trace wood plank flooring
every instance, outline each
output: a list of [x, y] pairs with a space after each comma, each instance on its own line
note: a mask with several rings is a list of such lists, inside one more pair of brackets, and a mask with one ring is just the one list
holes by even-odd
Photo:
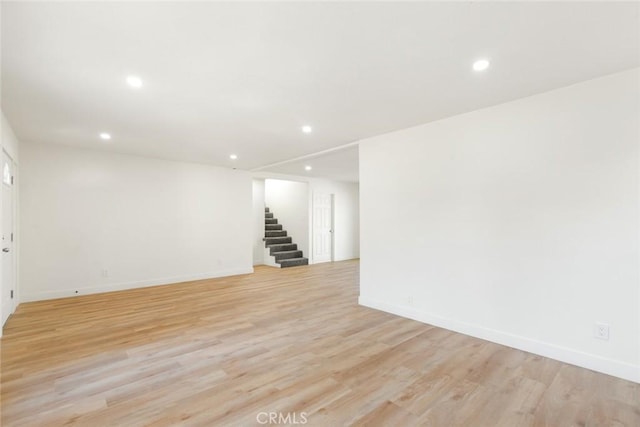
[[270, 411], [291, 417], [274, 421], [306, 421], [309, 426], [367, 425], [372, 426], [640, 426], [640, 385], [363, 307], [357, 306], [359, 262], [348, 261], [287, 269], [258, 267], [255, 274], [65, 299], [22, 304], [7, 323], [1, 343], [1, 418], [3, 426], [221, 426], [264, 425]]

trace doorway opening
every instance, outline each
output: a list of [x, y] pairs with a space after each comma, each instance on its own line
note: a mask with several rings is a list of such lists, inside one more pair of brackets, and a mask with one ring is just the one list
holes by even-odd
[[15, 163], [11, 157], [3, 150], [2, 164], [3, 170], [2, 197], [2, 281], [0, 298], [1, 310], [1, 325], [4, 325], [9, 316], [14, 312], [16, 305], [16, 270], [15, 239], [15, 191], [14, 187], [15, 181]]
[[334, 227], [335, 218], [334, 213], [335, 198], [334, 194], [330, 194], [314, 192], [312, 203], [312, 258], [314, 263], [328, 262], [332, 262], [335, 258], [334, 254], [335, 250]]

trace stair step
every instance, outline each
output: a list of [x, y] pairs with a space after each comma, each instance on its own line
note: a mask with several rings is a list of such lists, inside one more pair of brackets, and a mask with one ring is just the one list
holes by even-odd
[[273, 218], [266, 218], [265, 221], [265, 225], [268, 224], [277, 224], [277, 219]]
[[265, 244], [266, 246], [276, 244], [281, 244], [292, 243], [292, 238], [290, 237], [266, 237], [264, 238]]
[[265, 237], [283, 237], [287, 236], [287, 231], [283, 230], [265, 230]]
[[268, 230], [282, 230], [283, 227], [282, 224], [265, 224], [265, 231]]
[[283, 244], [276, 244], [268, 245], [267, 248], [271, 251], [269, 252], [272, 256], [275, 252], [289, 251], [298, 249], [297, 244], [290, 243], [287, 243]]
[[308, 258], [300, 257], [301, 258], [297, 258], [283, 259], [279, 261], [275, 261], [279, 264], [280, 264], [281, 268], [299, 266], [308, 265]]
[[265, 213], [265, 218], [274, 218], [274, 214], [272, 213]]
[[271, 212], [269, 211], [271, 210], [267, 207], [265, 207], [265, 213]]
[[288, 250], [290, 251], [286, 251], [274, 252], [270, 254], [275, 257], [275, 261], [277, 262], [281, 260], [295, 258], [300, 258], [303, 256], [303, 252], [300, 250]]

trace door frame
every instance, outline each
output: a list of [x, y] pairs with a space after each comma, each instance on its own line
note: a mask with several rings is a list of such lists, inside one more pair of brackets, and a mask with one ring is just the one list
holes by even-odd
[[330, 247], [330, 257], [329, 261], [320, 261], [323, 262], [335, 262], [335, 193], [314, 192], [312, 193], [311, 208], [311, 228], [310, 226], [311, 234], [311, 247], [310, 254], [312, 263], [316, 264], [315, 253], [315, 248], [316, 244], [314, 224], [315, 220], [314, 216], [316, 199], [316, 194], [328, 195], [330, 198], [330, 240], [331, 238]]
[[[13, 270], [12, 278], [14, 283], [8, 286], [4, 284], [4, 271], [0, 270], [0, 289], [2, 292], [0, 298], [0, 321], [2, 321], [0, 328], [3, 327], [6, 320], [10, 315], [14, 313], [18, 303], [18, 252], [17, 223], [18, 219], [17, 210], [17, 163], [11, 154], [2, 148], [3, 160], [5, 155], [11, 163], [12, 180], [11, 189], [11, 199], [12, 207], [11, 211], [12, 219], [12, 229], [9, 233], [13, 233], [12, 249], [13, 253], [11, 267]], [[3, 298], [9, 297], [3, 293], [5, 289], [13, 289], [13, 297], [10, 302], [9, 309], [9, 313], [4, 313], [1, 309], [4, 305]], [[2, 233], [4, 234], [4, 216], [0, 225]], [[3, 192], [5, 184], [3, 179], [2, 186]], [[4, 214], [4, 209], [2, 209], [2, 214]]]

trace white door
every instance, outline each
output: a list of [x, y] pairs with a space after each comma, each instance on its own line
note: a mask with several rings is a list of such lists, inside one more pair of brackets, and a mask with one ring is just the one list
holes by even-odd
[[312, 224], [313, 234], [313, 263], [333, 261], [333, 194], [314, 193], [313, 198]]
[[12, 160], [4, 151], [2, 163], [3, 171], [2, 198], [2, 279], [0, 302], [2, 305], [2, 324], [3, 326], [10, 314], [12, 314], [15, 308], [15, 280], [16, 276], [15, 272], [14, 229], [14, 165]]

